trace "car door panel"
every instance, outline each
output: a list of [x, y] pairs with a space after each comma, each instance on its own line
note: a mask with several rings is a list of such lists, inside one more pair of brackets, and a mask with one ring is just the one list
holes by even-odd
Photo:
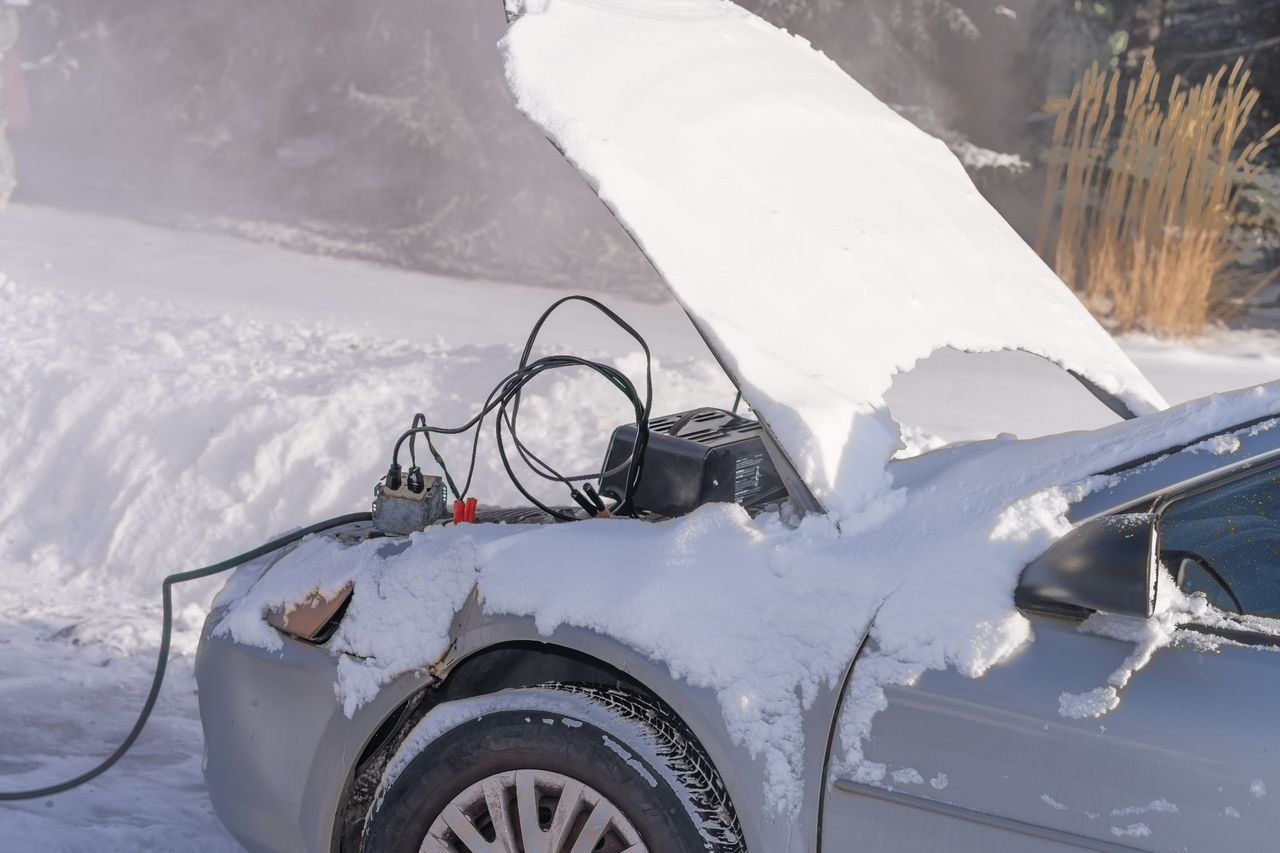
[[[920, 800], [920, 808], [857, 793], [846, 781], [832, 787], [825, 805], [824, 851], [1054, 849], [1052, 843], [1080, 848], [1208, 851], [1274, 849], [1280, 834], [1280, 813], [1270, 804], [1266, 790], [1280, 794], [1280, 769], [1273, 732], [1280, 710], [1280, 655], [1270, 650], [1227, 645], [1215, 650], [1185, 640], [1156, 653], [1120, 692], [1120, 706], [1098, 718], [1071, 719], [1059, 713], [1059, 697], [1099, 689], [1134, 651], [1134, 644], [1080, 632], [1074, 620], [1032, 616], [1035, 640], [979, 680], [950, 671], [926, 672], [915, 686], [887, 689], [888, 708], [876, 715], [864, 750], [869, 759], [901, 772], [897, 782], [889, 774], [881, 784]], [[1008, 829], [1003, 820], [1044, 830], [1039, 838]], [[964, 840], [953, 848], [937, 847], [939, 833]], [[939, 806], [962, 809], [958, 814], [934, 814]]]
[[935, 800], [923, 800], [915, 795], [840, 780], [835, 783], [830, 802], [830, 817], [825, 826], [822, 850], [842, 853], [871, 850], [894, 851], [927, 851], [933, 853], [1072, 853], [1084, 849], [1104, 850], [1108, 853], [1128, 853], [1134, 849], [1115, 845], [1089, 847], [1089, 840], [972, 812]]

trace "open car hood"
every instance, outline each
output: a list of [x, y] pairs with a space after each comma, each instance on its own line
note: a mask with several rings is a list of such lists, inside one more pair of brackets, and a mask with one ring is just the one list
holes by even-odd
[[858, 512], [889, 486], [885, 466], [898, 445], [898, 430], [883, 401], [893, 378], [941, 347], [977, 352], [1017, 348], [1049, 359], [1076, 375], [1122, 415], [1144, 414], [1166, 406], [1161, 397], [1081, 303], [982, 197], [947, 147], [895, 113], [805, 42], [722, 0], [507, 0], [514, 22], [504, 44], [508, 76], [519, 105], [582, 173], [646, 253], [818, 501], [840, 516]]

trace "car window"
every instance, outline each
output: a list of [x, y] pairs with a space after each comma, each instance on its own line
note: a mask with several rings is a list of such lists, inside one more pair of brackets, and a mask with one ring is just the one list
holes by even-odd
[[1280, 617], [1280, 468], [1269, 468], [1176, 502], [1163, 513], [1160, 538], [1161, 559], [1186, 593], [1202, 592], [1215, 606], [1227, 611]]
[[955, 442], [989, 439], [1006, 432], [1025, 439], [1075, 430], [1093, 429], [1117, 422], [1119, 418], [1066, 371], [1042, 357], [1019, 351], [968, 353], [944, 347], [895, 378], [885, 398], [893, 418], [901, 425], [906, 452], [899, 456], [910, 456]]

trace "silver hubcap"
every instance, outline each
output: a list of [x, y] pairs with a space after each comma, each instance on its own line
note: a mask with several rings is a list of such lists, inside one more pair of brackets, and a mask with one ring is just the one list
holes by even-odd
[[472, 785], [455, 797], [434, 821], [418, 853], [649, 853], [636, 830], [613, 803], [590, 787], [562, 774], [538, 770], [516, 770], [493, 775]]

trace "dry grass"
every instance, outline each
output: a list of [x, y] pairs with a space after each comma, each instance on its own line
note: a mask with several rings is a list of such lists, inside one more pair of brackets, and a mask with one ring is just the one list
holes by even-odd
[[1121, 73], [1093, 68], [1056, 109], [1058, 113], [1036, 248], [1093, 311], [1119, 331], [1140, 329], [1171, 336], [1195, 334], [1227, 304], [1225, 272], [1231, 260], [1230, 230], [1239, 212], [1239, 189], [1262, 170], [1255, 160], [1279, 126], [1257, 141], [1241, 146], [1241, 138], [1259, 95], [1238, 61], [1187, 90], [1176, 77], [1166, 98], [1160, 100], [1160, 76], [1149, 59], [1137, 79], [1128, 82], [1121, 107]]

